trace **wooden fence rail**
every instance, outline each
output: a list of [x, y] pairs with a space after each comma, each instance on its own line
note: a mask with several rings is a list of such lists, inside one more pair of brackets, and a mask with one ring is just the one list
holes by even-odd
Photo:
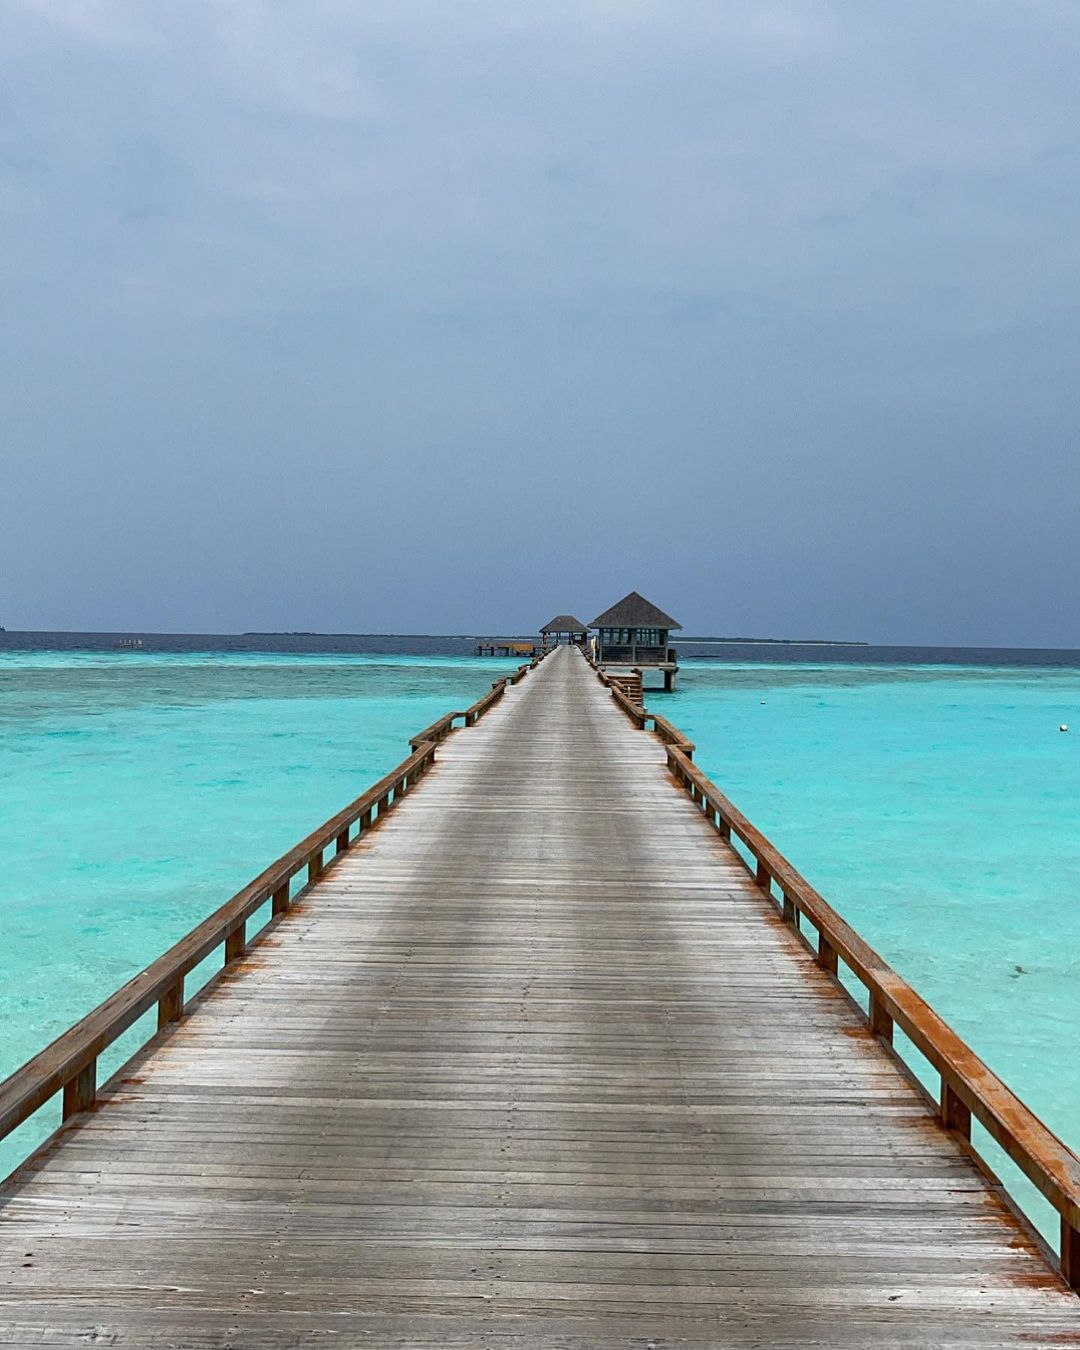
[[[218, 948], [223, 946], [225, 967], [242, 958], [251, 943], [246, 930], [249, 919], [267, 903], [271, 903], [271, 919], [256, 937], [264, 935], [323, 873], [326, 866], [381, 820], [434, 763], [437, 745], [452, 733], [455, 719], [471, 726], [503, 696], [508, 682], [518, 682], [542, 657], [493, 683], [491, 690], [464, 712], [448, 713], [410, 742], [412, 753], [396, 768], [291, 849], [156, 960], [0, 1084], [0, 1141], [29, 1119], [58, 1093], [62, 1093], [62, 1120], [93, 1107], [97, 1092], [97, 1059], [142, 1016], [157, 1005], [157, 1034], [182, 1017], [185, 1006], [184, 979]], [[301, 873], [307, 874], [303, 889], [292, 895], [292, 881]]]
[[[839, 963], [843, 963], [868, 991], [868, 1011], [853, 999], [878, 1041], [894, 1055], [935, 1108], [944, 1127], [955, 1133], [988, 1174], [993, 1171], [971, 1140], [971, 1121], [976, 1120], [1060, 1214], [1061, 1234], [1059, 1254], [1062, 1273], [1071, 1287], [1080, 1291], [1080, 1159], [1006, 1085], [884, 959], [871, 948], [749, 820], [692, 761], [693, 745], [668, 720], [627, 702], [611, 685], [613, 698], [637, 727], [649, 722], [666, 747], [668, 768], [722, 838], [739, 840], [752, 858], [752, 864], [735, 852], [784, 919], [809, 942], [821, 967], [839, 982]], [[894, 1028], [898, 1026], [939, 1075], [941, 1096], [935, 1101], [892, 1045]], [[817, 938], [812, 943], [800, 926], [806, 919]]]

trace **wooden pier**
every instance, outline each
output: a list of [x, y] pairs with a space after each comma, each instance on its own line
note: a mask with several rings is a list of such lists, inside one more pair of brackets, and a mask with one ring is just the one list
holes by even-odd
[[[565, 646], [419, 734], [405, 763], [273, 866], [172, 950], [0, 1087], [0, 1137], [62, 1092], [66, 1125], [0, 1189], [0, 1346], [171, 1346], [191, 1350], [379, 1345], [446, 1347], [1025, 1347], [1080, 1345], [1080, 1163], [847, 926], [694, 765], [686, 738], [599, 677], [579, 651]], [[1062, 1268], [1008, 1202], [970, 1145], [971, 1120], [982, 1121], [1062, 1214]], [[97, 1089], [96, 1060], [119, 1033], [156, 1006], [160, 1031], [112, 1081]], [[889, 1047], [894, 1025], [908, 1033], [942, 1076], [941, 1104], [931, 1103]], [[226, 967], [201, 995], [185, 1003], [184, 977], [218, 946]], [[869, 1021], [834, 976], [843, 962], [869, 989]], [[257, 940], [247, 929], [268, 902], [274, 916]], [[751, 850], [753, 874], [731, 847], [732, 836]]]
[[540, 645], [531, 640], [485, 639], [477, 643], [474, 649], [475, 656], [495, 658], [523, 657], [532, 658], [539, 654]]

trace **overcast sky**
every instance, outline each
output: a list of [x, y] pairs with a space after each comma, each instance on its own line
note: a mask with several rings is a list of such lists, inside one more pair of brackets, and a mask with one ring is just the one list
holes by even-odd
[[1078, 589], [1080, 206], [1080, 7], [1071, 0], [671, 0], [426, 0], [5, 0], [0, 9], [0, 459], [0, 620], [10, 628], [406, 631], [528, 630], [558, 610], [591, 616], [634, 587], [700, 632], [830, 636], [908, 642], [1080, 645]]

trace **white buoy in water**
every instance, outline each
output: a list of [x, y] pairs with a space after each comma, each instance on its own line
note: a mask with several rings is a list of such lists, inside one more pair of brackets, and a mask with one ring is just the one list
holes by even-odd
[[1069, 728], [1067, 723], [1062, 723], [1059, 727], [1059, 732], [1068, 732]]
[[766, 700], [761, 698], [760, 702], [763, 707], [766, 703]]

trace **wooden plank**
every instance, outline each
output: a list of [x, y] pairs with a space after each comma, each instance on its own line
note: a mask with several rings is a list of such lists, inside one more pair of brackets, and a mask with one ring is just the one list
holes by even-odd
[[561, 647], [527, 678], [484, 697], [483, 720], [444, 739], [436, 762], [375, 832], [361, 832], [267, 939], [247, 951], [142, 1055], [0, 1193], [0, 1345], [299, 1346], [352, 1343], [439, 1346], [928, 1346], [1066, 1345], [1080, 1337], [1080, 1306], [970, 1158], [959, 1135], [945, 1130], [878, 1040], [889, 1030], [884, 1009], [872, 1031], [689, 799], [670, 786], [664, 744], [632, 723], [574, 650]]

